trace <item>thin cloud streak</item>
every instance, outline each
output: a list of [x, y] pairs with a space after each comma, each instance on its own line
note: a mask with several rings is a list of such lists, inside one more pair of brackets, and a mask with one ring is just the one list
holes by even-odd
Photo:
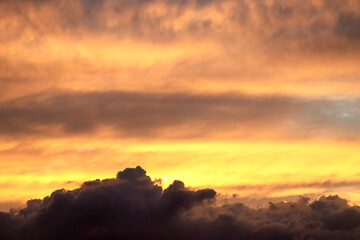
[[349, 181], [332, 181], [328, 180], [328, 181], [321, 182], [299, 183], [288, 184], [290, 183], [269, 184], [251, 185], [250, 184], [246, 185], [223, 186], [219, 189], [236, 190], [279, 190], [286, 189], [307, 188], [325, 188], [323, 189], [331, 188], [352, 187], [358, 187], [360, 186], [360, 182], [359, 180]]

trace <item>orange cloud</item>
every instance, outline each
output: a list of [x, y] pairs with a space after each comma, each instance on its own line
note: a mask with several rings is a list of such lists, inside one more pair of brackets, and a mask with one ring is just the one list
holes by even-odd
[[[299, 95], [358, 95], [358, 39], [359, 3], [355, 1], [295, 1], [288, 2], [278, 1], [161, 1], [154, 1], [99, 1], [92, 3], [85, 1], [29, 1], [25, 3], [18, 1], [2, 1], [0, 7], [3, 16], [0, 26], [3, 33], [1, 48], [1, 87], [7, 92], [2, 98], [9, 98], [38, 92], [47, 89], [56, 88], [84, 90], [119, 90], [173, 92], [179, 91], [204, 92], [218, 92], [239, 91], [253, 93], [291, 93]], [[25, 81], [33, 84], [31, 89], [24, 86]]]
[[[0, 129], [0, 178], [2, 202], [7, 206], [9, 201], [21, 201], [34, 197], [41, 197], [51, 189], [59, 188], [70, 180], [69, 188], [74, 188], [78, 182], [97, 177], [111, 177], [114, 169], [141, 164], [155, 176], [163, 178], [166, 185], [177, 177], [201, 185], [215, 184], [218, 188], [246, 184], [262, 186], [271, 180], [270, 186], [281, 186], [281, 182], [289, 182], [290, 189], [280, 189], [264, 198], [287, 196], [306, 191], [311, 187], [317, 191], [331, 191], [318, 186], [303, 186], [312, 183], [357, 181], [359, 125], [359, 41], [360, 3], [355, 0], [322, 0], [302, 1], [202, 0], [66, 1], [6, 0], [0, 2]], [[349, 199], [360, 199], [357, 190], [347, 190]], [[242, 194], [258, 196], [260, 191], [255, 189]]]

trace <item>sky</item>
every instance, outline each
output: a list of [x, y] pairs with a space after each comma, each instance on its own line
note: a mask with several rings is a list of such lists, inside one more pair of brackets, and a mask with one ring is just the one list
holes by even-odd
[[157, 179], [165, 189], [175, 180], [180, 180], [193, 189], [215, 189], [219, 196], [238, 200], [252, 207], [265, 206], [269, 201], [292, 200], [304, 195], [313, 201], [330, 201], [329, 194], [335, 194], [355, 205], [360, 203], [360, 108], [360, 2], [356, 0], [288, 0], [87, 0], [2, 0], [0, 6], [0, 209], [5, 212], [11, 208], [24, 207], [27, 200], [43, 198], [56, 189], [82, 189], [82, 183], [89, 180], [113, 178], [119, 170], [141, 166], [152, 179]]

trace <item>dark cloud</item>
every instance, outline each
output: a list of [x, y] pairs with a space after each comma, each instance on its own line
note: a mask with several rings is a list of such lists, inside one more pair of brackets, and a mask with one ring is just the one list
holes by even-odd
[[1, 239], [14, 239], [15, 233], [15, 222], [9, 214], [2, 212], [0, 212], [0, 235]]
[[332, 230], [343, 230], [347, 231], [358, 228], [360, 225], [360, 208], [358, 207], [350, 207], [352, 208], [348, 208], [341, 212], [333, 214], [333, 215], [323, 217], [322, 220], [324, 223], [325, 228]]
[[340, 13], [338, 19], [335, 29], [338, 34], [342, 35], [347, 38], [356, 40], [360, 40], [360, 17], [359, 13], [349, 12], [343, 12], [345, 13]]
[[25, 208], [12, 215], [4, 213], [0, 214], [0, 233], [1, 239], [111, 239], [117, 237], [129, 239], [145, 238], [149, 239], [166, 238], [174, 234], [163, 230], [167, 226], [172, 227], [179, 219], [181, 213], [214, 198], [216, 193], [212, 189], [193, 190], [186, 188], [181, 181], [176, 181], [164, 190], [149, 178], [141, 167], [126, 169], [118, 173], [115, 179], [96, 180], [84, 183], [81, 188], [72, 191], [58, 190], [42, 200], [29, 200]]
[[[64, 34], [73, 38], [83, 38], [93, 33], [100, 34], [109, 34], [117, 38], [121, 39], [125, 37], [140, 38], [144, 38], [153, 42], [162, 42], [175, 40], [186, 32], [186, 28], [175, 31], [174, 22], [168, 26], [163, 22], [172, 21], [183, 15], [185, 8], [192, 7], [206, 7], [212, 2], [211, 0], [185, 1], [180, 0], [172, 1], [171, 0], [165, 1], [154, 0], [112, 1], [106, 0], [92, 1], [76, 0], [71, 2], [46, 0], [42, 1], [35, 0], [33, 1], [4, 1], [0, 2], [0, 10], [7, 11], [7, 15], [10, 19], [15, 18], [22, 23], [22, 27], [15, 27], [8, 31], [8, 36], [0, 38], [4, 42], [10, 41], [20, 37], [28, 31], [32, 32], [37, 40], [41, 40], [50, 35]], [[34, 18], [30, 16], [32, 11], [37, 9], [56, 12], [51, 16], [40, 13]], [[151, 6], [162, 5], [169, 8], [169, 11], [159, 14]], [[47, 24], [43, 24], [42, 21], [47, 21]], [[192, 21], [196, 21], [195, 17]], [[109, 20], [112, 22], [110, 25]]]
[[164, 190], [148, 177], [141, 167], [126, 169], [118, 173], [116, 178], [110, 179], [90, 181], [83, 184], [81, 188], [69, 191], [64, 189], [58, 190], [41, 200], [29, 200], [26, 208], [8, 213], [0, 212], [0, 237], [5, 240], [30, 239], [40, 240], [45, 239], [182, 239], [208, 239], [212, 240], [223, 239], [275, 240], [336, 239], [358, 239], [360, 227], [360, 207], [350, 207], [347, 201], [337, 196], [323, 196], [309, 204], [309, 198], [301, 197], [295, 201], [288, 202], [270, 203], [268, 208], [252, 209], [240, 203], [230, 204], [219, 206], [215, 204], [215, 191], [210, 189], [195, 190], [185, 187], [181, 181], [176, 181]]
[[[83, 38], [92, 33], [103, 34], [109, 34], [118, 38], [128, 37], [162, 43], [177, 40], [189, 35], [199, 37], [204, 34], [220, 41], [226, 36], [227, 40], [242, 38], [244, 34], [255, 33], [261, 42], [283, 50], [294, 49], [304, 51], [304, 48], [313, 51], [323, 48], [327, 51], [338, 50], [348, 50], [342, 41], [337, 39], [339, 35], [348, 39], [358, 38], [358, 16], [360, 12], [360, 4], [355, 0], [333, 1], [324, 0], [320, 1], [286, 1], [276, 0], [272, 2], [243, 0], [239, 1], [201, 0], [156, 0], [112, 1], [108, 0], [94, 1], [42, 1], [35, 0], [31, 1], [1, 1], [0, 7], [9, 19], [10, 26], [11, 18], [16, 18], [21, 24], [5, 29], [7, 34], [0, 38], [4, 42], [16, 39], [30, 31], [34, 33], [36, 39], [41, 39], [48, 34], [63, 34]], [[216, 12], [224, 17], [219, 23], [217, 19], [202, 17], [200, 12], [182, 22], [186, 11], [200, 11], [206, 7], [213, 7]], [[30, 13], [38, 9], [55, 12], [56, 13], [50, 16], [41, 12], [35, 17]], [[191, 24], [196, 25], [204, 30], [201, 35], [197, 35], [192, 29], [187, 27]], [[209, 26], [203, 26], [201, 22], [212, 22], [216, 22], [213, 27]], [[160, 12], [153, 9], [160, 6], [169, 10]], [[230, 11], [225, 11], [227, 3], [233, 6]], [[354, 48], [356, 44], [350, 44]], [[334, 19], [338, 19], [334, 24]], [[226, 30], [231, 28], [231, 32]]]
[[[269, 136], [283, 138], [329, 137], [327, 138], [357, 139], [359, 131], [358, 120], [360, 116], [357, 110], [359, 104], [357, 100], [310, 99], [276, 95], [262, 96], [236, 95], [205, 95], [144, 93], [112, 91], [110, 92], [79, 92], [47, 93], [29, 96], [6, 102], [0, 105], [0, 134], [7, 136], [45, 136], [51, 136], [90, 134], [104, 127], [110, 127], [116, 136], [143, 138], [181, 138], [222, 137], [231, 132], [230, 138], [265, 138]], [[164, 131], [170, 132], [167, 136]]]
[[[256, 3], [244, 0], [238, 1], [231, 16], [234, 21], [239, 23], [239, 28], [248, 33], [251, 32], [256, 35], [255, 41], [261, 41], [266, 52], [274, 52], [274, 59], [279, 58], [279, 54], [286, 56], [296, 55], [298, 57], [302, 55], [345, 53], [350, 53], [356, 50], [359, 50], [357, 42], [352, 41], [358, 37], [358, 24], [360, 9], [360, 5], [358, 1], [351, 0], [339, 1], [330, 1], [326, 0], [320, 1], [285, 1], [277, 0], [269, 2], [265, 1], [256, 1]], [[291, 54], [286, 52], [291, 50]]]

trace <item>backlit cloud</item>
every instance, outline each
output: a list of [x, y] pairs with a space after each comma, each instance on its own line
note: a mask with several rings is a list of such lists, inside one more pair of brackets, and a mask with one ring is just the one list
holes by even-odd
[[55, 191], [43, 199], [28, 200], [27, 207], [17, 211], [13, 210], [10, 214], [0, 212], [0, 236], [4, 239], [100, 239], [113, 239], [117, 238], [138, 239], [229, 239], [243, 238], [257, 240], [268, 239], [357, 239], [360, 225], [360, 209], [349, 205], [348, 201], [337, 196], [323, 196], [312, 202], [306, 197], [300, 197], [295, 201], [274, 203], [270, 202], [268, 208], [252, 209], [240, 203], [215, 206], [216, 192], [210, 189], [193, 190], [185, 187], [181, 181], [175, 181], [163, 191], [161, 186], [151, 180], [141, 167], [126, 169], [118, 173], [116, 178], [86, 182], [78, 189], [68, 191], [63, 189]]
[[[0, 7], [0, 210], [25, 204], [26, 199], [40, 198], [54, 189], [62, 187], [77, 189], [80, 183], [88, 179], [111, 177], [115, 168], [142, 165], [152, 175], [162, 177], [165, 188], [179, 177], [192, 186], [202, 188], [212, 187], [224, 195], [235, 193], [251, 207], [272, 199], [293, 201], [296, 195], [338, 194], [356, 203], [360, 202], [358, 186], [359, 174], [360, 95], [360, 3], [356, 0], [255, 0], [26, 0], [2, 0]], [[249, 239], [281, 232], [277, 237], [295, 236], [306, 239], [309, 233], [315, 239], [344, 238], [351, 239], [356, 228], [335, 227], [334, 219], [343, 219], [350, 214], [357, 225], [357, 208], [349, 206], [336, 213], [336, 217], [324, 220], [315, 213], [309, 201], [303, 206], [317, 222], [311, 229], [321, 229], [316, 234], [304, 229], [301, 220], [296, 231], [287, 223], [270, 221], [271, 227], [261, 228], [256, 220], [241, 222], [217, 215], [213, 219], [198, 223], [200, 238], [210, 237], [200, 229], [214, 229], [213, 237], [220, 236], [224, 226], [236, 226], [236, 234]], [[91, 190], [83, 186], [76, 190], [56, 193], [75, 202], [83, 191], [105, 190], [101, 184]], [[26, 221], [19, 216], [1, 215], [4, 221], [19, 230], [11, 221]], [[173, 226], [174, 232], [186, 233], [183, 227], [189, 228], [188, 221]], [[37, 208], [38, 201], [33, 201], [27, 208]], [[157, 197], [161, 198], [166, 192], [159, 190]], [[185, 187], [186, 194], [197, 194]], [[149, 189], [156, 188], [152, 183], [148, 182]]]

